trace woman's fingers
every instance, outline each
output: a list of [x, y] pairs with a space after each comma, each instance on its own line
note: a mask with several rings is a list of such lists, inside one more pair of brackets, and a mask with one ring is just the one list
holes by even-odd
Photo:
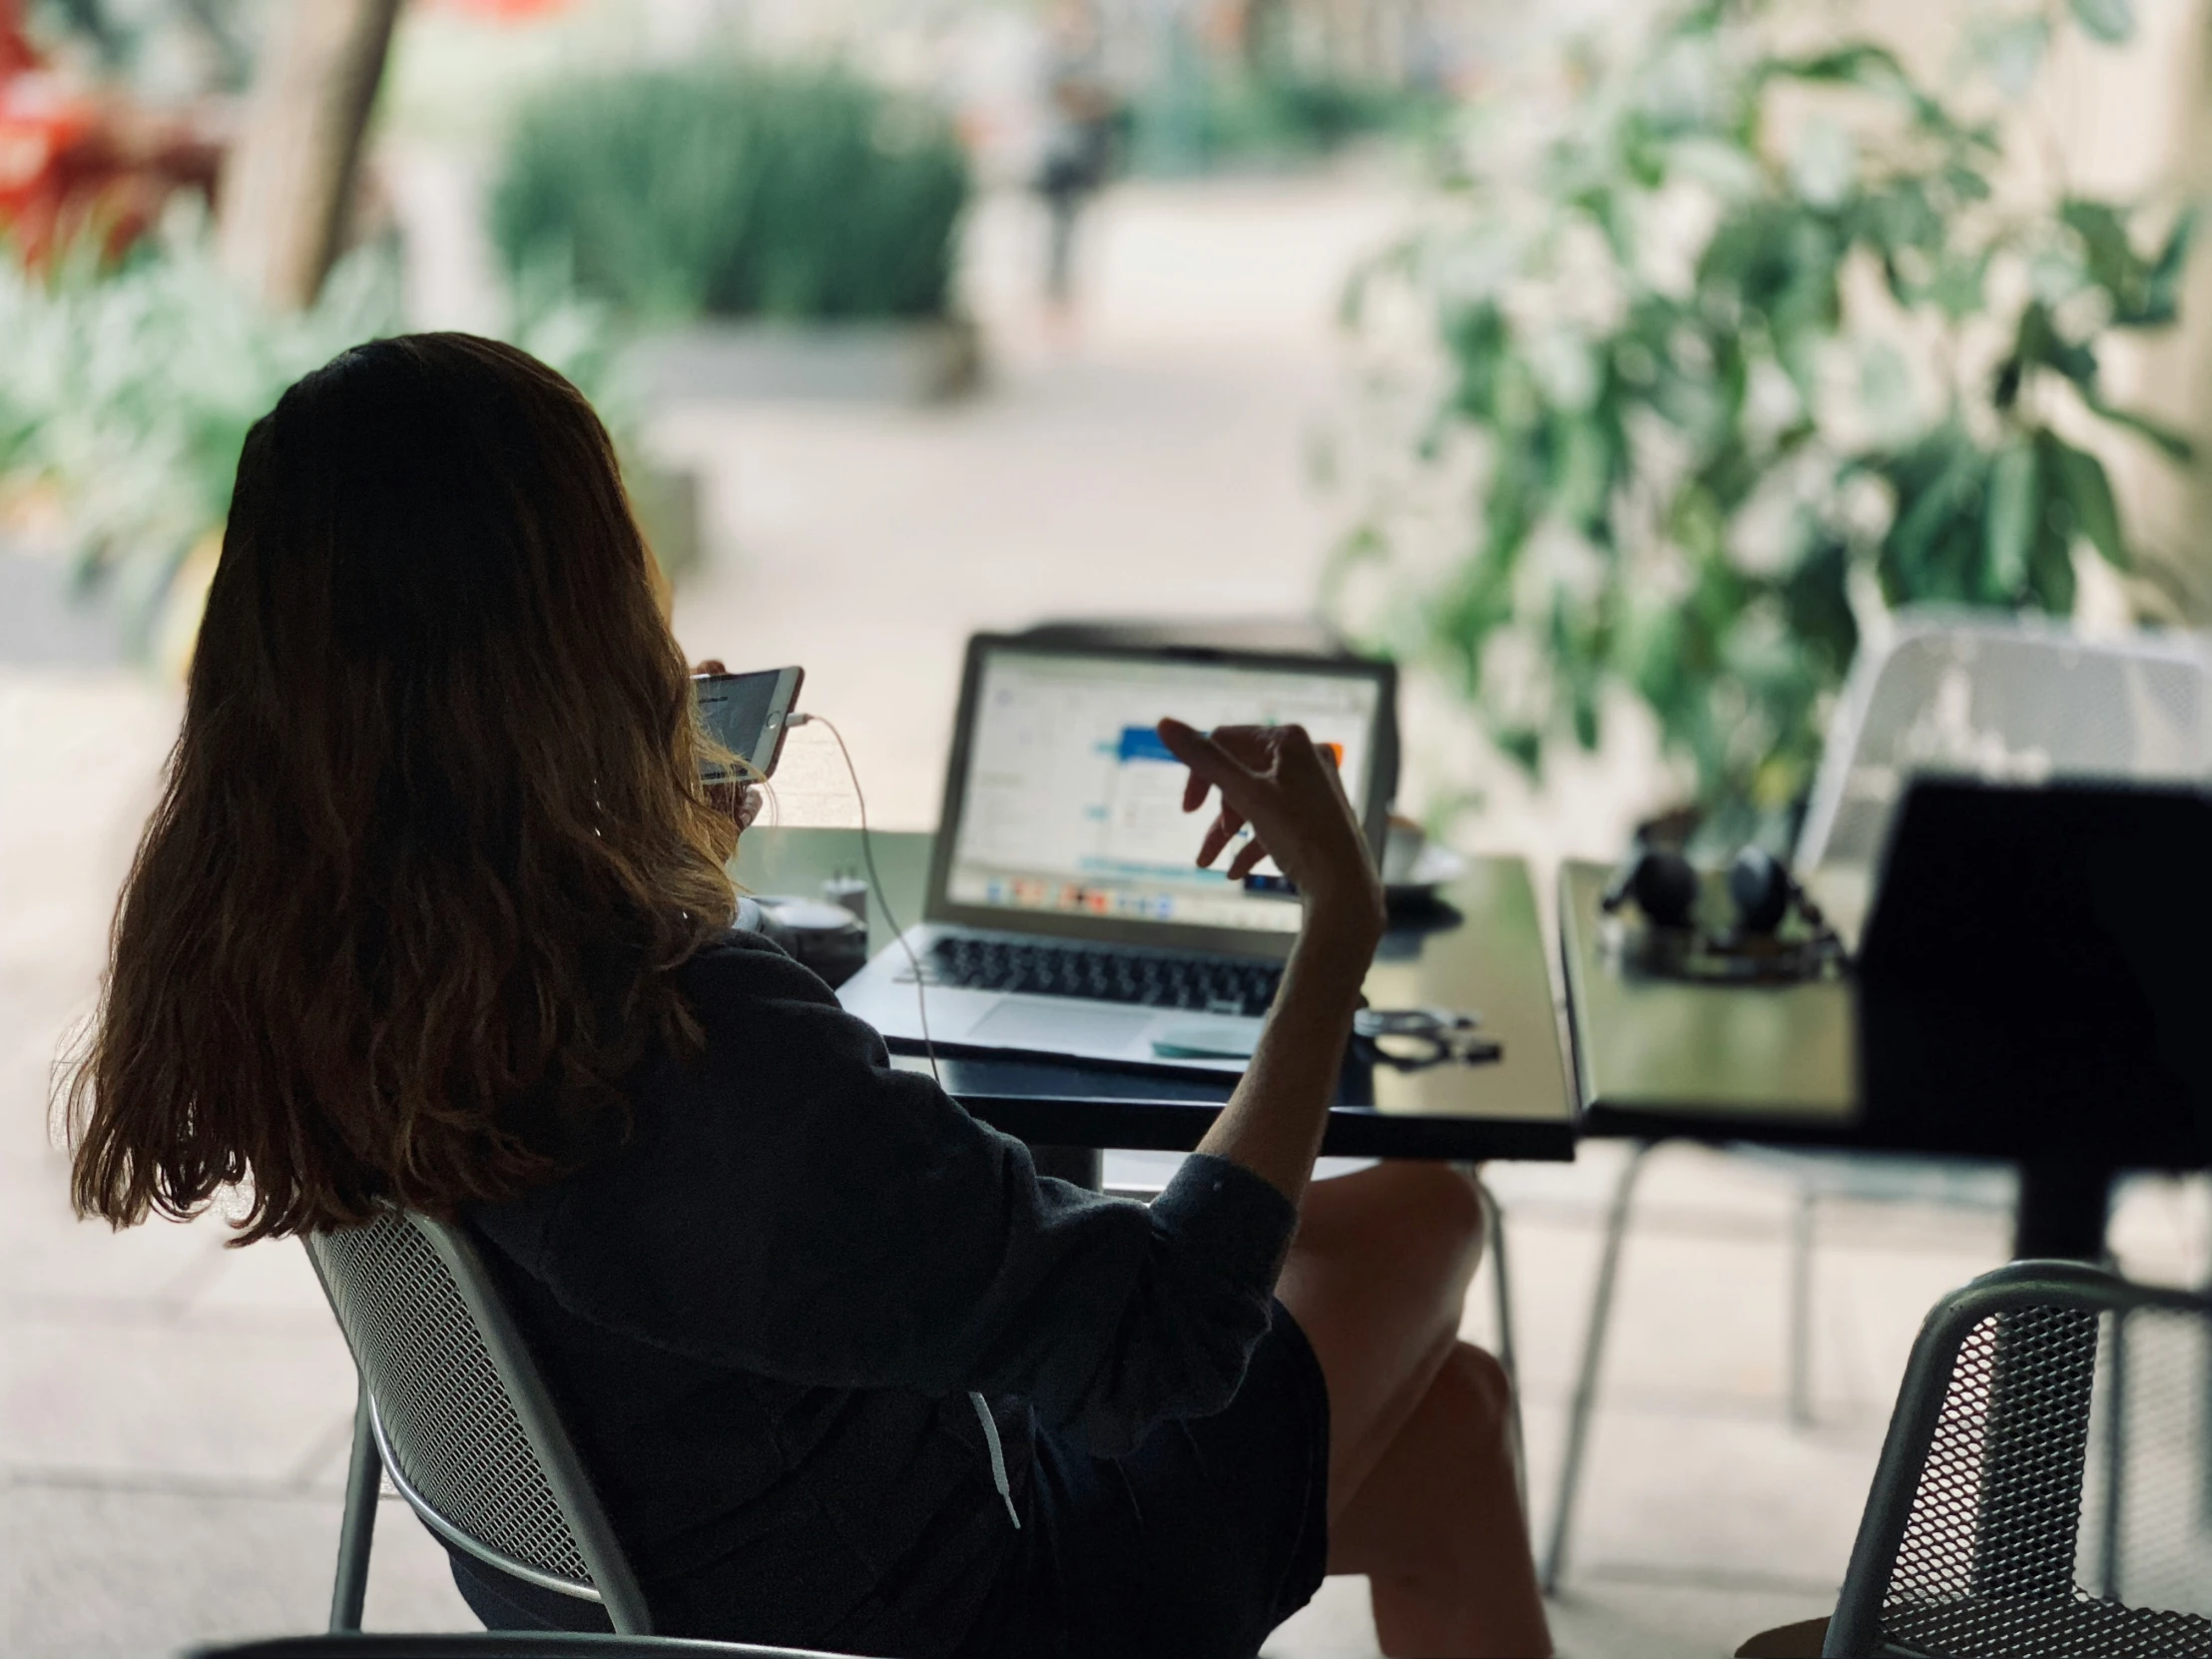
[[1225, 802], [1231, 790], [1251, 781], [1252, 773], [1218, 741], [1178, 720], [1168, 718], [1160, 721], [1155, 730], [1171, 753], [1191, 770], [1184, 792], [1184, 812], [1192, 812], [1204, 804], [1210, 787], [1223, 789]]
[[1225, 804], [1208, 830], [1197, 856], [1197, 862], [1202, 866], [1209, 866], [1222, 850], [1246, 825], [1244, 817]]
[[1240, 881], [1254, 869], [1260, 861], [1270, 855], [1269, 849], [1255, 836], [1241, 848], [1227, 869], [1226, 874], [1231, 881]]

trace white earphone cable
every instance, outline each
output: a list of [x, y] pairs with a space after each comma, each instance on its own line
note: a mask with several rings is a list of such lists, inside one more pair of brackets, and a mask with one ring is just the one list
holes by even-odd
[[[863, 791], [845, 741], [834, 723], [820, 715], [795, 713], [787, 717], [787, 727], [818, 723], [828, 728], [837, 745], [851, 781], [858, 811], [863, 857], [874, 899], [907, 960], [914, 977], [917, 1011], [932, 1076], [942, 1088], [941, 1074], [928, 1024], [923, 973], [916, 953], [891, 909], [875, 861]], [[1020, 1515], [1012, 1497], [997, 1422], [983, 1394], [972, 1389], [967, 1393], [984, 1435], [992, 1481], [1016, 1530], [1022, 1526]]]
[[858, 813], [863, 857], [873, 895], [888, 927], [904, 953], [914, 977], [917, 1011], [924, 1046], [933, 1078], [942, 1086], [941, 1074], [928, 1023], [922, 967], [905, 932], [892, 911], [876, 865], [863, 791], [845, 741], [835, 724], [823, 715], [794, 713], [787, 717], [787, 727], [818, 723], [828, 728], [837, 745], [853, 787]]

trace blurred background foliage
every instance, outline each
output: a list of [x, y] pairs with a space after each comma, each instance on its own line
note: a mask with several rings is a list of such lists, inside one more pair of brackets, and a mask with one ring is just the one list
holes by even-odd
[[1209, 172], [1308, 167], [1363, 141], [1420, 135], [1443, 122], [1452, 102], [1444, 93], [1359, 77], [1335, 68], [1302, 65], [1286, 54], [1204, 55], [1187, 48], [1128, 111], [1129, 150], [1136, 172], [1167, 176]]
[[948, 308], [957, 228], [970, 188], [967, 162], [947, 118], [931, 105], [886, 91], [839, 66], [717, 61], [688, 67], [644, 69], [547, 86], [525, 102], [516, 119], [491, 202], [491, 230], [503, 258], [517, 277], [548, 272], [629, 317], [662, 321], [707, 316], [812, 320], [940, 316]]
[[[88, 242], [39, 275], [0, 259], [0, 340], [7, 341], [7, 372], [0, 376], [0, 507], [9, 521], [61, 552], [75, 588], [110, 598], [132, 653], [164, 655], [185, 643], [163, 638], [166, 625], [188, 632], [197, 619], [198, 583], [212, 570], [246, 433], [292, 381], [352, 343], [404, 330], [396, 259], [386, 244], [366, 244], [339, 261], [312, 306], [295, 311], [265, 305], [219, 267], [205, 224], [185, 214], [110, 268]], [[621, 437], [629, 425], [612, 371], [611, 332], [598, 312], [558, 292], [535, 292], [518, 286], [506, 336], [576, 379]]]
[[1302, 48], [1287, 28], [1286, 8], [1278, 5], [1252, 5], [1241, 12], [1244, 28], [1231, 43], [1200, 41], [1188, 28], [1164, 28], [1156, 41], [1153, 68], [1122, 112], [1123, 151], [1133, 172], [1162, 177], [1313, 166], [1362, 141], [1427, 137], [1446, 121], [1455, 101], [1449, 89], [1401, 71], [1393, 75]]
[[1449, 100], [1382, 82], [1370, 83], [1326, 72], [1304, 71], [1286, 64], [1270, 63], [1257, 67], [1236, 66], [1217, 70], [1210, 76], [1201, 134], [1205, 157], [1213, 166], [1272, 160], [1295, 163], [1329, 155], [1362, 138], [1414, 132], [1441, 118]]
[[[2189, 440], [2104, 395], [2099, 353], [2112, 334], [2172, 326], [2195, 215], [2050, 191], [2020, 201], [2000, 122], [2062, 27], [2116, 43], [2133, 27], [2127, 0], [2085, 0], [1983, 24], [1969, 37], [1966, 77], [1939, 97], [1873, 39], [1784, 50], [1762, 0], [1695, 0], [1622, 49], [1578, 48], [1565, 121], [1531, 157], [1473, 127], [1456, 153], [1451, 212], [1366, 269], [1347, 300], [1355, 327], [1409, 303], [1443, 369], [1397, 484], [1383, 483], [1335, 560], [1330, 603], [1370, 646], [1441, 668], [1498, 747], [1534, 774], [1558, 743], [1597, 748], [1608, 698], [1623, 688], [1644, 703], [1720, 833], [1785, 832], [1816, 765], [1827, 714], [1865, 626], [1908, 601], [2072, 612], [2078, 552], [2128, 572], [2135, 552], [2102, 455], [2117, 439], [2188, 464]], [[1422, 548], [1418, 488], [1464, 477], [1442, 549]]]
[[23, 8], [24, 20], [36, 38], [67, 44], [73, 56], [94, 66], [104, 77], [123, 79], [156, 94], [198, 93], [211, 87], [235, 93], [244, 89], [251, 79], [257, 44], [271, 6], [286, 0], [29, 0]]

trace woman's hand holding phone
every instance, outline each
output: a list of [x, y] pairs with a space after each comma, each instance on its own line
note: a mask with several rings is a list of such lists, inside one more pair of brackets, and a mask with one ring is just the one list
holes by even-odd
[[[733, 821], [741, 834], [759, 816], [763, 803], [760, 791], [752, 785], [741, 785], [734, 780], [727, 782], [705, 782], [704, 788], [709, 803]], [[729, 672], [721, 659], [709, 659], [693, 666], [693, 675], [721, 675]]]

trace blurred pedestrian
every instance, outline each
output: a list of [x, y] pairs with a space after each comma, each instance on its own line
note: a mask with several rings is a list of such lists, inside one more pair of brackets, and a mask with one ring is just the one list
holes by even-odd
[[1036, 185], [1048, 208], [1049, 226], [1044, 297], [1053, 313], [1065, 316], [1072, 308], [1074, 243], [1078, 219], [1087, 200], [1106, 183], [1112, 160], [1116, 102], [1105, 77], [1103, 39], [1095, 7], [1087, 0], [1064, 0], [1053, 11], [1048, 27], [1043, 66], [1046, 115], [1041, 159]]

